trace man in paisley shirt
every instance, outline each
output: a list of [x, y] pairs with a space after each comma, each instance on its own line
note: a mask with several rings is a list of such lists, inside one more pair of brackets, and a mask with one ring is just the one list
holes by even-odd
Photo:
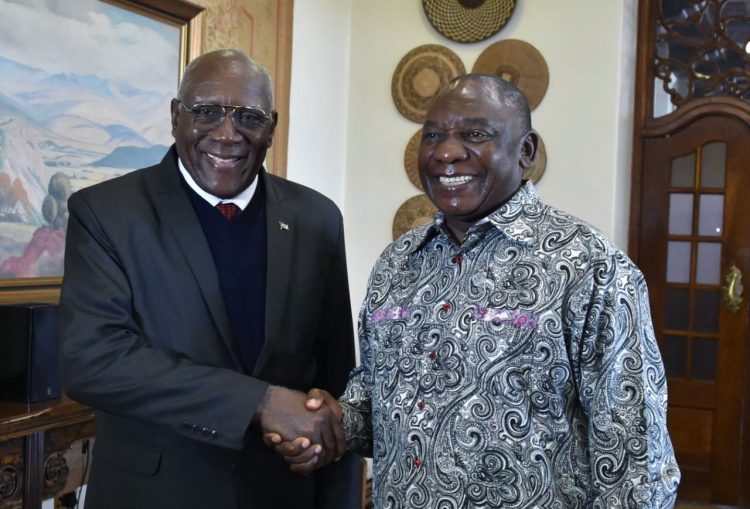
[[[373, 456], [373, 500], [376, 508], [658, 508], [673, 507], [680, 476], [666, 424], [667, 394], [665, 374], [652, 327], [645, 279], [637, 267], [595, 228], [540, 201], [531, 182], [521, 180], [523, 172], [533, 164], [539, 136], [531, 129], [528, 103], [515, 87], [491, 75], [467, 75], [456, 78], [441, 91], [427, 114], [418, 160], [424, 190], [440, 211], [433, 222], [407, 232], [384, 250], [373, 270], [359, 320], [361, 365], [352, 372], [344, 395], [339, 399], [348, 448]], [[317, 467], [314, 447], [301, 448], [298, 441], [276, 445], [295, 471], [305, 472]], [[324, 391], [311, 391], [310, 408], [337, 403]]]

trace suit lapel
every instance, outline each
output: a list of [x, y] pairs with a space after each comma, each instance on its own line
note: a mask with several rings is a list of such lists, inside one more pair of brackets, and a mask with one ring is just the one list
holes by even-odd
[[264, 180], [264, 185], [266, 190], [267, 254], [266, 299], [265, 326], [265, 342], [253, 372], [254, 376], [260, 372], [273, 348], [273, 343], [279, 336], [288, 297], [290, 274], [295, 244], [295, 236], [294, 211], [285, 205], [283, 192], [276, 185], [272, 176], [263, 171], [260, 175]]
[[174, 147], [154, 170], [155, 183], [154, 190], [154, 206], [175, 237], [198, 285], [215, 324], [237, 367], [241, 370], [241, 364], [234, 345], [228, 315], [220, 289], [218, 276], [211, 251], [193, 207], [180, 179], [176, 162]]

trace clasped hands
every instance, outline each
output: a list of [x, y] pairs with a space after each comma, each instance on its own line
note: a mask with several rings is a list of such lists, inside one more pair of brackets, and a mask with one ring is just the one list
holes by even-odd
[[259, 424], [264, 433], [263, 441], [284, 457], [294, 473], [307, 474], [340, 458], [346, 450], [346, 443], [343, 429], [341, 425], [342, 409], [334, 397], [323, 389], [312, 389], [306, 394], [281, 387], [270, 386], [259, 412]]

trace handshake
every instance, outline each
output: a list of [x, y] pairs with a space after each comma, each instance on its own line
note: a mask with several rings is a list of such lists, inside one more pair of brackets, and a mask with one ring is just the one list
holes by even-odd
[[311, 389], [307, 394], [277, 386], [270, 386], [256, 414], [259, 424], [264, 434], [263, 439], [266, 444], [284, 457], [293, 472], [306, 475], [340, 458], [346, 450], [346, 441], [341, 423], [342, 417], [342, 409], [334, 397], [323, 389]]

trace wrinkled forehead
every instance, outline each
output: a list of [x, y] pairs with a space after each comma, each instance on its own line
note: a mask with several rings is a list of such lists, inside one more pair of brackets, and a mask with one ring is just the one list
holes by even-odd
[[512, 94], [507, 94], [495, 87], [476, 81], [455, 82], [448, 88], [439, 94], [427, 112], [425, 125], [436, 124], [441, 124], [445, 122], [455, 123], [466, 122], [476, 123], [477, 119], [484, 119], [489, 123], [499, 121], [505, 123], [517, 117], [519, 104]]
[[262, 74], [243, 62], [226, 62], [221, 65], [206, 65], [195, 68], [190, 75], [186, 76], [182, 91], [183, 101], [195, 104], [218, 104], [260, 107], [267, 111], [271, 109], [271, 93], [266, 79]]

